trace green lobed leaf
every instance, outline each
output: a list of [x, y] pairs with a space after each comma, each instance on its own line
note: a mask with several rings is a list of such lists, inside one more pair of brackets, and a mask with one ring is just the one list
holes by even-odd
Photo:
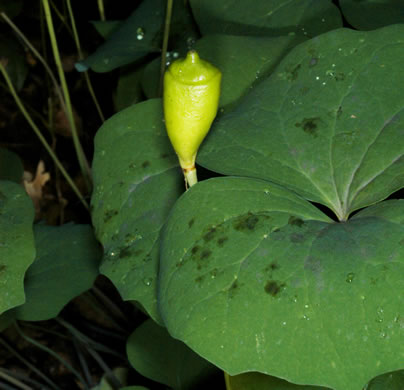
[[171, 337], [165, 328], [158, 325], [153, 320], [147, 320], [135, 330], [128, 339], [127, 344], [127, 352], [129, 361], [135, 370], [144, 376], [157, 382], [162, 383], [176, 390], [194, 389], [202, 381], [218, 369], [202, 358], [190, 349], [182, 342]]
[[360, 30], [370, 30], [398, 23], [404, 23], [404, 9], [402, 0], [339, 0], [340, 7], [344, 16], [353, 27]]
[[124, 300], [134, 300], [139, 301], [152, 318], [161, 322], [156, 303], [156, 284], [159, 255], [160, 231], [173, 204], [184, 189], [183, 179], [176, 156], [167, 137], [163, 121], [162, 104], [159, 98], [131, 106], [110, 118], [100, 129], [95, 138], [95, 152], [93, 166], [94, 191], [92, 198], [92, 218], [97, 237], [104, 247], [104, 255], [100, 271], [112, 280]]
[[271, 376], [255, 372], [249, 372], [247, 373], [241, 374], [234, 376], [228, 376], [227, 374], [226, 380], [227, 386], [227, 390], [327, 390], [327, 388], [315, 386], [309, 386], [299, 385], [293, 384], [281, 379]]
[[[210, 62], [221, 70], [223, 76], [219, 106], [224, 107], [236, 101], [243, 95], [249, 91], [252, 86], [269, 75], [280, 61], [292, 47], [305, 40], [305, 38], [300, 36], [265, 37], [237, 36], [223, 35], [207, 35], [196, 42], [194, 49], [197, 50], [201, 58]], [[146, 66], [142, 82], [143, 89], [148, 97], [155, 96], [156, 94], [158, 82], [159, 60], [155, 60]]]
[[76, 63], [76, 69], [81, 72], [90, 68], [97, 72], [107, 72], [124, 65], [140, 60], [150, 53], [157, 52], [160, 50], [160, 35], [164, 20], [165, 4], [164, 0], [148, 0], [142, 2], [128, 18], [123, 25], [110, 35], [107, 41], [103, 44], [92, 54], [84, 60]]
[[141, 80], [143, 72], [143, 66], [140, 70], [138, 66], [129, 66], [121, 68], [120, 73], [117, 85], [116, 93], [114, 97], [114, 105], [117, 112], [122, 110], [130, 106], [130, 105], [138, 103], [143, 100], [143, 96], [141, 84]]
[[23, 171], [24, 173], [23, 165], [21, 160], [17, 154], [4, 148], [0, 148], [0, 180], [7, 180], [15, 182], [15, 183], [20, 184], [23, 178]]
[[286, 186], [308, 199], [325, 205], [332, 209], [340, 220], [345, 220], [352, 211], [380, 201], [404, 186], [404, 140], [402, 127], [404, 122], [404, 92], [396, 86], [404, 83], [404, 73], [401, 68], [404, 57], [404, 25], [397, 25], [370, 32], [360, 32], [344, 29], [329, 32], [297, 46], [286, 56], [270, 77], [261, 83], [248, 94], [235, 109], [219, 117], [202, 146], [198, 156], [198, 163], [219, 173], [264, 178]]
[[404, 215], [404, 201], [385, 201], [383, 216], [378, 207], [371, 207], [348, 222], [334, 223], [307, 201], [284, 189], [264, 181], [245, 178], [216, 178], [199, 183], [184, 194], [175, 205], [165, 228], [162, 244], [158, 298], [160, 311], [170, 334], [184, 342], [202, 356], [232, 375], [250, 371], [256, 371], [282, 378], [292, 383], [324, 386], [339, 390], [360, 390], [372, 378], [383, 373], [403, 368], [404, 354], [403, 280], [404, 264], [404, 227], [402, 223], [389, 219], [388, 214]]
[[203, 35], [207, 34], [218, 33], [237, 35], [280, 36], [290, 34], [300, 34], [308, 37], [312, 37], [333, 29], [342, 27], [342, 20], [338, 8], [329, 0], [254, 0], [254, 7], [248, 2], [241, 0], [223, 0], [219, 2], [214, 0], [190, 0], [194, 16]]
[[24, 285], [24, 276], [27, 269], [33, 261], [35, 257], [35, 247], [32, 226], [34, 218], [34, 208], [31, 200], [25, 192], [22, 186], [10, 181], [0, 181], [0, 314], [11, 308], [20, 305], [25, 302]]
[[370, 382], [366, 388], [366, 390], [396, 390], [404, 388], [404, 370], [400, 370], [382, 375], [374, 379]]
[[17, 319], [27, 321], [41, 321], [50, 319], [57, 316], [64, 306], [74, 298], [90, 288], [98, 274], [98, 266], [102, 254], [99, 245], [95, 239], [92, 227], [88, 225], [79, 225], [68, 224], [57, 227], [42, 225], [35, 225], [34, 230], [37, 253], [35, 260], [26, 273], [24, 282], [26, 297], [26, 303], [14, 309]]
[[112, 34], [118, 30], [123, 26], [124, 22], [119, 20], [116, 20], [112, 21], [92, 21], [90, 22], [94, 27], [99, 34], [105, 39], [108, 39]]

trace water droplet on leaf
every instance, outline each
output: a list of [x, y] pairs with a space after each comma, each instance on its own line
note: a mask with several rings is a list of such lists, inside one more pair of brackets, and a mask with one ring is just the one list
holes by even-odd
[[143, 29], [144, 28], [139, 27], [138, 29], [137, 27], [136, 34], [137, 34], [136, 37], [138, 40], [142, 40], [144, 37], [145, 33]]
[[352, 273], [348, 273], [346, 277], [346, 282], [348, 283], [352, 283], [353, 279], [354, 281], [355, 274], [351, 272]]

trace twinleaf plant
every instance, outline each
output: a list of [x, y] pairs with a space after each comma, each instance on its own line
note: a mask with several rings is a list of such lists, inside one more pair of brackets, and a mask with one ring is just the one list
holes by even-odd
[[[404, 82], [401, 63], [404, 58], [404, 26], [396, 25], [369, 32], [338, 29], [304, 40], [283, 57], [276, 66], [260, 76], [261, 61], [256, 61], [257, 76], [247, 89], [241, 90], [231, 105], [223, 106], [199, 152], [197, 164], [226, 176], [202, 181], [184, 193], [181, 187], [181, 173], [166, 135], [160, 99], [152, 99], [128, 108], [109, 120], [97, 135], [94, 168], [96, 190], [93, 199], [93, 214], [97, 233], [107, 251], [101, 270], [113, 279], [127, 299], [137, 300], [157, 322], [165, 326], [173, 337], [183, 341], [196, 352], [231, 375], [255, 371], [285, 379], [290, 382], [336, 389], [360, 390], [375, 376], [403, 368], [404, 355], [403, 288], [404, 253], [403, 200], [383, 200], [403, 186], [403, 123], [404, 95], [398, 86]], [[241, 77], [244, 60], [218, 57], [214, 65], [223, 71], [223, 90], [232, 92], [231, 86]], [[230, 46], [239, 42], [239, 37], [222, 39]]]

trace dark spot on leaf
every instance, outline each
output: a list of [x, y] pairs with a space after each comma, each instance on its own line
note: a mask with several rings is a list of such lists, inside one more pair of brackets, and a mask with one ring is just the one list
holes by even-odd
[[343, 111], [341, 106], [340, 105], [337, 111], [337, 117], [339, 118], [341, 115]]
[[210, 271], [210, 274], [212, 278], [215, 278], [216, 277], [218, 273], [218, 269], [216, 268], [215, 268], [214, 269]]
[[303, 234], [293, 233], [290, 237], [290, 241], [294, 243], [299, 243], [305, 241], [305, 236]]
[[107, 210], [104, 214], [104, 222], [107, 222], [112, 218], [118, 214], [118, 211], [116, 210]]
[[191, 249], [192, 256], [193, 255], [194, 255], [200, 250], [200, 246], [196, 245]]
[[231, 300], [239, 290], [241, 286], [241, 284], [236, 280], [235, 280], [230, 287], [228, 291], [229, 297]]
[[270, 269], [270, 271], [274, 271], [280, 269], [280, 267], [276, 262], [272, 262], [265, 268], [269, 271]]
[[188, 225], [190, 229], [193, 225], [195, 221], [195, 218], [192, 218], [192, 219], [188, 221]]
[[370, 281], [372, 285], [376, 285], [378, 281], [378, 278], [371, 277]]
[[238, 231], [246, 232], [255, 230], [257, 225], [261, 218], [262, 219], [268, 219], [271, 217], [264, 215], [257, 215], [250, 213], [246, 214], [248, 215], [241, 216], [236, 219], [233, 224], [234, 229]]
[[303, 226], [305, 222], [300, 218], [293, 216], [291, 216], [288, 221], [288, 224], [291, 225], [299, 227], [301, 227]]
[[272, 231], [272, 232], [276, 233], [280, 232], [280, 228], [277, 228]]
[[142, 168], [148, 168], [146, 167], [150, 166], [150, 162], [148, 161], [144, 161], [141, 165]]
[[203, 281], [204, 277], [204, 275], [200, 275], [202, 276], [197, 276], [199, 277], [195, 278], [195, 282], [199, 284]]
[[345, 74], [341, 72], [337, 72], [334, 77], [336, 81], [341, 81], [345, 80]]
[[288, 74], [287, 78], [289, 81], [293, 81], [297, 79], [299, 70], [301, 68], [301, 64], [299, 64], [293, 67], [291, 66], [286, 67], [286, 70]]
[[176, 267], [178, 268], [182, 267], [183, 263], [184, 262], [180, 261], [176, 263]]
[[217, 243], [219, 247], [223, 247], [224, 243], [228, 240], [228, 237], [224, 236], [225, 237], [220, 237], [217, 241]]
[[125, 184], [124, 181], [119, 181], [118, 185], [121, 187]]
[[203, 236], [203, 240], [206, 242], [208, 242], [215, 238], [216, 233], [216, 229], [215, 227], [211, 227]]
[[128, 247], [124, 247], [126, 248], [121, 249], [119, 253], [119, 257], [120, 259], [125, 258], [131, 256], [132, 252], [131, 251]]
[[200, 255], [200, 259], [203, 260], [209, 258], [212, 253], [212, 251], [208, 249], [204, 249], [201, 253]]
[[264, 288], [264, 289], [266, 293], [272, 295], [270, 296], [276, 297], [281, 291], [285, 284], [278, 281], [273, 280], [269, 280], [266, 284]]
[[295, 126], [297, 127], [301, 127], [305, 133], [306, 133], [313, 136], [313, 137], [317, 137], [318, 127], [321, 121], [322, 120], [318, 117], [315, 117], [311, 118], [304, 118], [302, 122], [300, 123], [296, 123]]
[[170, 155], [167, 153], [163, 153], [159, 156], [162, 158], [166, 158]]
[[[151, 261], [152, 259], [151, 255], [149, 254], [147, 255], [143, 258], [143, 262], [146, 263]], [[136, 257], [139, 253], [140, 255], [140, 251], [142, 250], [137, 250], [139, 251], [135, 251], [134, 255], [135, 254]]]
[[7, 268], [8, 267], [4, 264], [0, 264], [0, 274], [5, 272]]
[[129, 166], [130, 169], [135, 169], [136, 168], [136, 164], [135, 163], [131, 163]]
[[318, 58], [313, 57], [313, 59], [312, 57], [309, 63], [309, 67], [315, 67], [313, 66], [317, 65], [318, 61]]

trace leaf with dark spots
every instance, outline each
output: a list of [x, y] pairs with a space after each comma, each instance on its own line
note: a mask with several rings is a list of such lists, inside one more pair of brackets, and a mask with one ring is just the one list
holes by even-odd
[[195, 278], [195, 282], [199, 284], [200, 283], [203, 281], [205, 276], [203, 275], [201, 275]]
[[312, 135], [313, 137], [317, 137], [318, 127], [322, 121], [319, 117], [315, 117], [311, 118], [304, 118], [302, 122], [299, 122], [294, 125], [297, 127], [301, 127], [305, 133]]
[[265, 267], [264, 271], [266, 272], [270, 272], [280, 269], [279, 263], [278, 265], [276, 262], [271, 262], [270, 264]]
[[285, 284], [275, 280], [269, 280], [265, 285], [264, 289], [266, 293], [272, 295], [270, 296], [276, 297], [281, 291]]
[[210, 249], [205, 249], [201, 252], [200, 257], [200, 259], [203, 260], [209, 258], [211, 256], [212, 252]]
[[229, 297], [230, 299], [234, 298], [235, 295], [238, 291], [240, 287], [238, 280], [235, 280], [231, 285], [228, 291]]
[[141, 165], [142, 168], [146, 168], [150, 166], [152, 164], [148, 161], [144, 161]]
[[237, 218], [236, 219], [233, 224], [233, 226], [235, 230], [243, 232], [254, 231], [258, 222], [263, 218], [268, 220], [269, 216], [263, 215], [258, 215], [250, 213], [246, 214], [248, 215], [241, 216]]
[[298, 77], [300, 67], [301, 69], [301, 64], [299, 64], [295, 66], [290, 66], [286, 68], [287, 75], [287, 79], [290, 81], [293, 81], [297, 79]]
[[288, 219], [288, 224], [291, 225], [299, 227], [302, 227], [304, 224], [304, 220], [303, 220], [300, 218], [294, 216], [290, 216], [289, 221]]
[[[309, 201], [266, 180], [236, 177], [222, 177], [202, 181], [184, 194], [176, 203], [164, 230], [159, 275], [159, 306], [167, 328], [174, 337], [184, 341], [199, 354], [232, 375], [251, 370], [274, 373], [292, 382], [343, 390], [361, 390], [372, 377], [402, 366], [400, 321], [396, 320], [403, 305], [399, 292], [404, 268], [404, 246], [399, 244], [404, 236], [404, 202], [400, 200], [388, 200], [360, 211], [343, 223], [335, 223]], [[184, 248], [191, 248], [198, 243], [202, 248], [194, 258], [186, 252], [192, 262], [179, 269], [175, 265], [178, 259], [184, 258]], [[254, 224], [254, 231], [241, 232], [235, 229], [236, 224], [254, 217], [260, 218]], [[212, 225], [223, 229], [212, 241], [205, 243], [202, 237]], [[303, 359], [286, 348], [293, 339], [294, 350], [305, 350], [310, 359]], [[314, 362], [319, 368], [315, 382], [309, 383], [307, 379], [312, 372]], [[184, 227], [194, 215], [199, 225], [190, 230]], [[200, 260], [200, 254], [205, 248], [213, 251], [208, 260]], [[224, 236], [230, 237], [223, 248], [218, 248], [217, 241]], [[195, 277], [205, 276], [204, 282], [196, 286]], [[369, 354], [369, 348], [373, 348], [378, 354]], [[280, 228], [279, 233], [272, 233], [275, 228]], [[267, 221], [262, 215], [271, 217]], [[381, 317], [383, 322], [374, 321]]]
[[208, 242], [215, 238], [216, 232], [217, 231], [216, 227], [210, 227], [207, 232], [203, 235], [203, 240], [206, 242]]
[[220, 237], [217, 241], [217, 243], [219, 247], [223, 247], [225, 242], [228, 241], [228, 237], [226, 236], [222, 236], [224, 237]]
[[200, 246], [196, 245], [193, 247], [192, 247], [191, 251], [192, 255], [194, 255], [200, 250]]
[[132, 253], [130, 249], [131, 248], [126, 247], [126, 248], [121, 249], [119, 253], [119, 258], [123, 258], [130, 257]]
[[104, 214], [104, 221], [105, 223], [109, 221], [112, 218], [117, 215], [118, 215], [118, 211], [116, 210], [107, 210]]
[[193, 225], [195, 221], [195, 218], [193, 218], [189, 220], [188, 222], [188, 226], [190, 229]]

